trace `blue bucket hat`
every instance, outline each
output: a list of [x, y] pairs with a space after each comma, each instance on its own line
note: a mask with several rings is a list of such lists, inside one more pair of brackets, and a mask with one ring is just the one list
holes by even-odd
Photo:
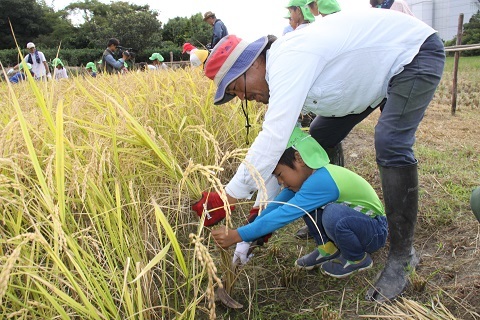
[[225, 93], [227, 87], [249, 69], [268, 43], [268, 37], [262, 37], [255, 41], [250, 43], [234, 35], [228, 35], [220, 40], [220, 42], [215, 46], [205, 64], [204, 72], [207, 77], [214, 81], [217, 86], [217, 90], [214, 99], [214, 104], [219, 105], [223, 104], [233, 99], [235, 95]]

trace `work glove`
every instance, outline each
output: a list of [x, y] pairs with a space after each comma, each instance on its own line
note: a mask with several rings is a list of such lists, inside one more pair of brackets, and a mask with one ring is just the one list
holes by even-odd
[[[257, 246], [261, 246], [266, 243], [267, 243], [269, 239], [272, 235], [272, 233], [270, 233], [266, 235], [259, 238], [258, 238], [252, 242], [252, 244]], [[250, 210], [248, 219], [246, 224], [252, 223], [258, 216], [259, 212], [259, 208], [257, 207], [258, 208], [253, 208]]]
[[52, 78], [51, 72], [50, 74], [49, 72], [46, 76], [48, 80], [51, 80]]
[[253, 255], [251, 252], [250, 247], [250, 243], [242, 241], [242, 242], [237, 243], [232, 262], [234, 265], [237, 264], [245, 265], [250, 259]]
[[12, 68], [10, 68], [7, 72], [7, 76], [10, 76], [14, 74], [15, 72], [16, 71]]
[[[205, 215], [204, 226], [211, 226], [216, 224], [226, 217], [226, 213], [223, 201], [220, 196], [217, 192], [202, 192], [202, 197], [199, 201], [192, 205], [192, 209], [196, 212], [199, 217], [202, 217], [205, 208]], [[234, 210], [235, 206], [233, 204], [229, 209]]]

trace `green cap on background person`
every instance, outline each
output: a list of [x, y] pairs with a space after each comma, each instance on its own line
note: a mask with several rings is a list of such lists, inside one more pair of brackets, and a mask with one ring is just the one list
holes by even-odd
[[313, 22], [315, 21], [315, 17], [314, 16], [311, 12], [309, 8], [307, 6], [308, 1], [306, 0], [290, 0], [287, 5], [286, 8], [293, 7], [299, 7], [301, 10], [305, 21]]
[[64, 65], [62, 61], [60, 61], [62, 60], [58, 58], [54, 58], [52, 61], [52, 65], [55, 67], [58, 67], [56, 66], [61, 65], [63, 67]]
[[306, 165], [312, 169], [318, 169], [323, 167], [329, 163], [329, 158], [326, 152], [320, 145], [312, 136], [305, 132], [299, 127], [295, 127], [291, 135], [286, 148], [287, 149], [291, 147], [299, 152], [299, 153]]
[[[25, 63], [27, 67], [28, 70], [31, 70], [32, 69], [32, 65], [29, 63]], [[24, 64], [22, 63], [20, 63], [19, 68], [19, 70], [23, 70], [24, 66]]]
[[97, 70], [96, 66], [94, 62], [89, 62], [87, 63], [85, 68], [88, 69], [92, 69], [93, 72], [97, 72]]
[[149, 58], [149, 60], [157, 60], [161, 62], [165, 61], [164, 60], [164, 57], [159, 53], [153, 53]]
[[341, 9], [339, 3], [335, 0], [307, 0], [307, 5], [311, 3], [311, 2], [315, 2], [317, 3], [318, 11], [322, 14], [326, 15], [341, 11]]

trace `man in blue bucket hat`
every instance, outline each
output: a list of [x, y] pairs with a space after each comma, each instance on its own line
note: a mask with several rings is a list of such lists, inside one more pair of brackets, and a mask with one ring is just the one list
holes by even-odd
[[[308, 27], [275, 40], [264, 37], [250, 43], [233, 35], [223, 38], [213, 50], [205, 64], [205, 73], [217, 86], [214, 101], [215, 106], [225, 103], [236, 97], [243, 101], [254, 100], [268, 105], [261, 131], [251, 146], [245, 160], [249, 165], [242, 164], [225, 188], [229, 205], [233, 205], [240, 199], [250, 198], [259, 187], [249, 170], [252, 166], [268, 185], [273, 184], [272, 173], [285, 148], [300, 113], [314, 112], [317, 116], [310, 126], [310, 133], [326, 151], [341, 142], [354, 127], [377, 108], [382, 111], [375, 129], [376, 161], [379, 169], [390, 237], [389, 255], [385, 266], [374, 285], [367, 292], [366, 299], [381, 301], [392, 300], [402, 293], [408, 284], [409, 273], [419, 262], [413, 243], [418, 207], [418, 179], [417, 162], [413, 150], [416, 131], [440, 81], [443, 71], [445, 56], [443, 44], [436, 31], [418, 19], [395, 11], [366, 9], [354, 12], [341, 11], [318, 20]], [[207, 191], [193, 209], [202, 215], [201, 206], [209, 207], [210, 202], [222, 202], [218, 194]], [[208, 212], [217, 222], [226, 214], [222, 207]]]

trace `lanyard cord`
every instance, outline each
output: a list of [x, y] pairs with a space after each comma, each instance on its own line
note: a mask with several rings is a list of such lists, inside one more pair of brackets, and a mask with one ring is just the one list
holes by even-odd
[[244, 96], [245, 106], [244, 108], [243, 101], [241, 101], [242, 110], [244, 115], [246, 119], [246, 125], [245, 123], [246, 133], [246, 145], [249, 145], [249, 131], [251, 126], [249, 122], [248, 107], [247, 93], [246, 86], [246, 73], [244, 73]]

